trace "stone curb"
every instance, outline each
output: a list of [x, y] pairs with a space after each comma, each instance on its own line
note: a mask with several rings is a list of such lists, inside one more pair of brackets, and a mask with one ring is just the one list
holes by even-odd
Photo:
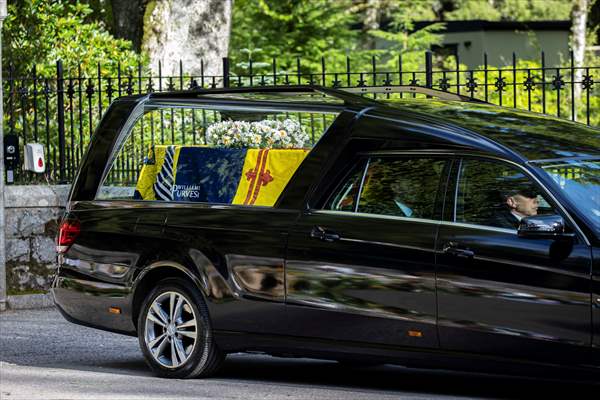
[[46, 293], [44, 294], [38, 294], [20, 295], [8, 296], [7, 301], [7, 308], [11, 310], [30, 309], [50, 308], [54, 307], [54, 302], [53, 297], [51, 293]]

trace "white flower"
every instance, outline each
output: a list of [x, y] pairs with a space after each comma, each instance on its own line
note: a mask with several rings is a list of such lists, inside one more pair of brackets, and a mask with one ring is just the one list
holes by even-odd
[[209, 145], [225, 147], [246, 147], [257, 148], [261, 147], [274, 148], [302, 148], [309, 138], [304, 128], [299, 122], [290, 119], [286, 119], [282, 121], [276, 120], [265, 120], [252, 122], [244, 121], [223, 121], [214, 123], [207, 128], [207, 136]]

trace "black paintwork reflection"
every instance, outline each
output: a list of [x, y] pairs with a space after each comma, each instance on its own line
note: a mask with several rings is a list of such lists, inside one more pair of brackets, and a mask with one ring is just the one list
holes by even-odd
[[192, 205], [172, 204], [168, 210], [168, 218], [164, 235], [173, 253], [188, 254], [191, 263], [206, 285], [207, 303], [215, 329], [236, 331], [281, 333], [288, 332], [285, 313], [284, 254], [287, 231], [297, 215], [297, 211], [287, 211], [264, 207], [250, 207], [219, 205], [215, 206], [196, 204]]
[[194, 265], [198, 272], [205, 291], [205, 296], [213, 301], [218, 303], [233, 298], [234, 296], [233, 292], [223, 275], [219, 273], [210, 260], [200, 251], [196, 249], [189, 249], [189, 255]]
[[122, 252], [111, 250], [96, 249], [76, 243], [71, 247], [66, 255], [61, 256], [61, 268], [65, 269], [72, 269], [77, 272], [85, 275], [92, 280], [105, 280], [108, 282], [119, 283], [123, 284], [129, 280], [126, 275], [132, 272], [136, 265], [139, 255], [131, 252]]
[[490, 105], [458, 102], [445, 102], [432, 100], [422, 101], [392, 101], [393, 106], [407, 112], [422, 114], [429, 118], [433, 117], [471, 130], [482, 134], [506, 146], [530, 159], [548, 159], [581, 156], [600, 156], [600, 130], [588, 127], [582, 124], [575, 123], [541, 114]]
[[[434, 241], [436, 224], [370, 216], [353, 216], [348, 213], [317, 213], [304, 214], [290, 234], [286, 267], [287, 300], [290, 324], [294, 330], [305, 336], [422, 347], [437, 347], [434, 256]], [[340, 241], [326, 242], [309, 236], [315, 225], [340, 234]], [[408, 330], [420, 331], [424, 334], [418, 338], [408, 336]]]
[[[423, 276], [398, 273], [394, 273], [390, 270], [374, 268], [368, 266], [346, 265], [315, 265], [309, 262], [290, 262], [294, 266], [287, 272], [288, 301], [293, 303], [333, 309], [351, 313], [361, 313], [369, 316], [422, 322], [427, 323], [435, 323], [435, 318], [427, 313], [419, 312], [421, 301], [417, 295], [421, 294], [425, 300], [431, 293], [431, 289]], [[412, 302], [398, 302], [398, 298], [405, 297], [406, 293], [415, 296]]]
[[254, 298], [260, 298], [279, 301], [284, 301], [285, 297], [283, 259], [256, 257], [230, 254], [226, 256], [227, 262], [234, 288], [240, 296]]
[[[286, 327], [284, 308], [284, 247], [287, 230], [297, 213], [266, 208], [262, 209], [218, 206], [188, 205], [184, 206], [155, 202], [128, 204], [124, 207], [110, 202], [81, 202], [74, 205], [72, 212], [81, 220], [82, 232], [67, 254], [62, 258], [55, 293], [59, 304], [72, 317], [88, 322], [88, 313], [108, 314], [109, 303], [72, 300], [76, 297], [83, 300], [102, 292], [98, 290], [108, 283], [122, 290], [123, 314], [131, 320], [132, 291], [148, 269], [172, 266], [186, 270], [201, 283], [215, 329], [258, 332], [262, 331], [279, 332]], [[107, 324], [111, 317], [107, 316], [108, 320], [96, 320]], [[111, 324], [98, 326], [109, 328]]]
[[[446, 349], [516, 357], [549, 360], [562, 360], [569, 363], [582, 364], [588, 362], [590, 341], [590, 254], [587, 245], [576, 243], [561, 243], [551, 240], [519, 238], [516, 234], [468, 227], [443, 225], [440, 229], [437, 250], [439, 325], [441, 346]], [[448, 242], [454, 242], [456, 247], [472, 250], [475, 256], [469, 259], [445, 253], [443, 249]]]
[[592, 362], [600, 366], [600, 247], [595, 246], [592, 250], [593, 263], [592, 280], [592, 310], [593, 332], [593, 343]]
[[[52, 289], [57, 305], [62, 312], [67, 314], [71, 318], [89, 325], [105, 329], [118, 331], [131, 334], [135, 332], [135, 327], [131, 318], [131, 310], [129, 300], [130, 293], [128, 289], [118, 285], [68, 277], [62, 273], [55, 281]], [[121, 314], [113, 314], [108, 311], [112, 306], [121, 309]]]

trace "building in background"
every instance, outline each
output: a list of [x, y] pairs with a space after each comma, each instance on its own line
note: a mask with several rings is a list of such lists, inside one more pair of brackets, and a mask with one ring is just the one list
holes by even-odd
[[[519, 59], [540, 60], [540, 52], [544, 50], [547, 66], [558, 65], [569, 59], [569, 46], [571, 21], [535, 21], [527, 22], [475, 20], [471, 21], [450, 21], [446, 23], [442, 45], [438, 48], [431, 49], [440, 55], [453, 54], [458, 55], [460, 62], [473, 69], [482, 64], [484, 51], [488, 54], [488, 64], [498, 66], [512, 65], [512, 57], [513, 51]], [[415, 23], [417, 29], [428, 23]]]
[[[445, 28], [442, 32], [443, 38], [441, 45], [431, 48], [439, 60], [446, 56], [458, 56], [461, 63], [473, 69], [484, 64], [483, 54], [487, 52], [489, 65], [498, 66], [512, 65], [512, 54], [515, 53], [518, 59], [541, 60], [541, 51], [545, 51], [546, 66], [557, 66], [569, 59], [571, 21], [536, 21], [524, 22], [502, 21], [469, 20], [467, 21], [444, 21]], [[440, 21], [423, 21], [415, 22], [414, 29], [418, 30]], [[377, 48], [386, 48], [385, 41], [378, 41]], [[382, 30], [387, 29], [383, 23]]]

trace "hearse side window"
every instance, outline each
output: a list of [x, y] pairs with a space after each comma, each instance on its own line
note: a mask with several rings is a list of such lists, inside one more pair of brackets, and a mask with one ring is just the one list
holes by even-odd
[[356, 205], [361, 184], [364, 174], [366, 160], [364, 160], [355, 167], [346, 178], [331, 197], [324, 208], [325, 210], [342, 211], [349, 211], [351, 212], [356, 210]]
[[433, 219], [435, 202], [441, 175], [446, 161], [439, 159], [417, 158], [377, 157], [370, 159], [363, 185], [358, 205], [358, 212], [403, 217], [429, 219]]
[[280, 110], [236, 107], [210, 108], [198, 104], [171, 103], [158, 105], [147, 105], [141, 118], [134, 124], [120, 146], [96, 197], [99, 200], [167, 201], [264, 206], [272, 206], [312, 147], [335, 119], [338, 113], [326, 111]]
[[458, 183], [455, 213], [455, 220], [458, 222], [516, 230], [522, 217], [545, 214], [557, 214], [542, 195], [539, 187], [518, 169], [505, 163], [487, 160], [465, 159], [461, 164]]
[[[328, 210], [345, 211], [357, 211], [363, 213], [415, 218], [433, 219], [435, 201], [442, 172], [445, 164], [445, 160], [424, 158], [386, 157], [373, 157], [368, 160], [366, 171], [363, 164], [355, 169], [338, 188], [324, 208]], [[362, 184], [358, 205], [356, 201], [358, 188]]]

